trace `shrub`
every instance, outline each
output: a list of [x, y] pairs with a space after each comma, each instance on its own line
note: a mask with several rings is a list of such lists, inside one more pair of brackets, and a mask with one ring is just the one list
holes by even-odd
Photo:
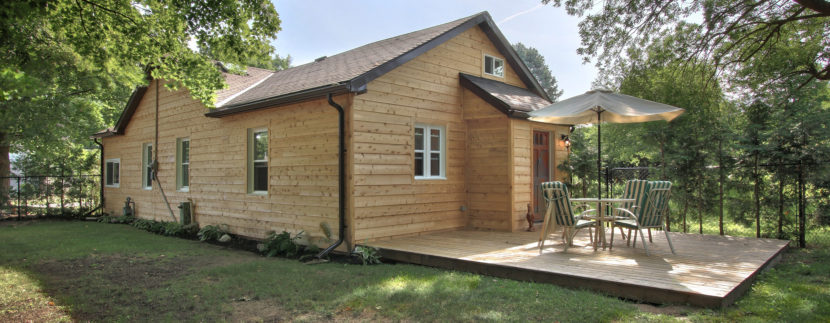
[[229, 229], [227, 225], [221, 224], [219, 225], [209, 225], [204, 227], [198, 231], [198, 236], [200, 241], [212, 241], [227, 242], [231, 240], [231, 237], [229, 233]]
[[135, 222], [135, 217], [129, 216], [102, 216], [97, 219], [97, 222], [105, 223], [120, 224], [129, 224], [133, 223], [134, 220]]
[[296, 242], [305, 233], [301, 231], [292, 238], [289, 232], [284, 231], [278, 234], [272, 230], [263, 242], [257, 246], [258, 250], [264, 255], [268, 257], [281, 256], [289, 258], [295, 258], [301, 255], [304, 248]]
[[357, 255], [362, 260], [363, 265], [372, 264], [381, 264], [380, 256], [377, 248], [368, 246], [361, 246], [356, 247], [353, 253]]

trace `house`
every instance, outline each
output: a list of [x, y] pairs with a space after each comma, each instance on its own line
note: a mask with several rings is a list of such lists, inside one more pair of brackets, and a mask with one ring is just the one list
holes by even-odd
[[[187, 90], [169, 91], [157, 79], [134, 92], [115, 127], [95, 134], [103, 144], [105, 211], [120, 215], [126, 196], [135, 201], [137, 217], [167, 221], [179, 202], [192, 201], [195, 220], [202, 225], [227, 224], [233, 233], [262, 239], [268, 231], [305, 232], [312, 242], [324, 247], [327, 230], [335, 240], [341, 227], [348, 249], [358, 242], [463, 228], [508, 231], [525, 230], [528, 204], [538, 204], [533, 183], [564, 177], [556, 166], [568, 157], [563, 137], [568, 135], [568, 126], [530, 122], [525, 113], [551, 104], [547, 96], [485, 11], [476, 15], [380, 41], [282, 71], [248, 68], [245, 75], [224, 74], [230, 86], [217, 94], [217, 108], [209, 109], [189, 96]], [[154, 183], [151, 174], [156, 153], [158, 183]], [[340, 108], [343, 112], [343, 135], [339, 133]], [[343, 139], [345, 154], [339, 154], [339, 139]], [[338, 167], [344, 167], [342, 182]]]

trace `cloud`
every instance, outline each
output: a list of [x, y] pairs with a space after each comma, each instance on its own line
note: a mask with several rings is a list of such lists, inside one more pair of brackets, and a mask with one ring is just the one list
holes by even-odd
[[503, 19], [501, 21], [497, 22], [497, 25], [500, 25], [513, 19], [519, 16], [532, 12], [541, 8], [544, 7], [544, 4], [537, 4], [537, 5], [531, 8], [524, 11], [519, 12]]

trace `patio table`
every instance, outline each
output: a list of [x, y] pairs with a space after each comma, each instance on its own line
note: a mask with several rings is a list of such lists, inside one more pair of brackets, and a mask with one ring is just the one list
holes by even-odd
[[[603, 250], [608, 245], [606, 241], [604, 225], [604, 221], [611, 221], [612, 225], [612, 235], [613, 233], [615, 216], [608, 214], [607, 211], [612, 204], [618, 203], [618, 204], [630, 202], [634, 202], [634, 199], [616, 198], [572, 198], [571, 202], [592, 203], [597, 203], [597, 212], [595, 216], [586, 216], [585, 219], [594, 219], [597, 223], [597, 236], [594, 240], [594, 250], [598, 249], [597, 244], [601, 242]], [[610, 246], [609, 249], [613, 247], [614, 246]]]

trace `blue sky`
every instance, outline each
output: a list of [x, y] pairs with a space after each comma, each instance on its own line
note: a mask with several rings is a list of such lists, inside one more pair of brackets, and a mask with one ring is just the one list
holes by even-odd
[[274, 44], [279, 55], [291, 54], [294, 65], [304, 64], [322, 56], [328, 56], [383, 39], [440, 24], [475, 14], [487, 10], [510, 43], [521, 42], [540, 51], [564, 92], [562, 99], [581, 94], [589, 90], [597, 72], [592, 63], [584, 64], [576, 52], [580, 42], [577, 25], [580, 19], [566, 15], [564, 9], [541, 5], [539, 0], [423, 0], [419, 1], [375, 0], [352, 1], [312, 0], [294, 0], [278, 1], [274, 0], [274, 4], [282, 22], [280, 31]]

